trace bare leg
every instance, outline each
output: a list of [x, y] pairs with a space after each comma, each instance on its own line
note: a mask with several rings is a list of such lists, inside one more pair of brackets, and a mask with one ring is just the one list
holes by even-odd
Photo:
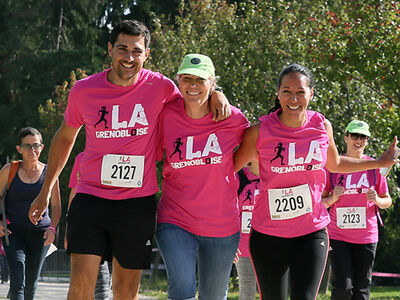
[[94, 299], [94, 290], [96, 283], [101, 257], [99, 256], [87, 254], [77, 254], [71, 253], [71, 264], [70, 285], [68, 295], [68, 300], [83, 300]]
[[128, 269], [121, 267], [117, 260], [113, 258], [112, 286], [113, 296], [113, 300], [138, 300], [138, 295], [141, 277], [142, 270]]

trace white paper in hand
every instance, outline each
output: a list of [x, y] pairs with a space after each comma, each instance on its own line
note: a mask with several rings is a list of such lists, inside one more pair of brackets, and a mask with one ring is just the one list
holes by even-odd
[[46, 254], [46, 258], [47, 257], [53, 253], [53, 252], [57, 250], [57, 248], [53, 243], [51, 244], [50, 245], [50, 246]]

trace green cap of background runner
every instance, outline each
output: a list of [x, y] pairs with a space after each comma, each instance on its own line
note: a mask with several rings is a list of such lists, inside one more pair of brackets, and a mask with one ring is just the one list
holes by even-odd
[[369, 137], [371, 136], [369, 129], [369, 125], [366, 122], [357, 120], [353, 120], [347, 125], [346, 130], [347, 132], [352, 133], [356, 133], [365, 135]]
[[200, 54], [187, 54], [184, 58], [178, 70], [177, 74], [187, 74], [194, 75], [200, 77], [204, 79], [208, 79], [211, 77], [215, 77], [215, 69], [212, 60], [207, 56]]

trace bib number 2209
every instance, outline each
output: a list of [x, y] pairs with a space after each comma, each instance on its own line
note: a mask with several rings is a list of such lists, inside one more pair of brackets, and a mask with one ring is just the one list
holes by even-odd
[[141, 187], [143, 183], [144, 165], [144, 156], [120, 155], [108, 154], [103, 157], [102, 165], [101, 178], [101, 183], [105, 185], [120, 187], [134, 188]]
[[313, 210], [312, 203], [312, 199], [309, 187], [307, 184], [298, 186], [279, 189], [268, 189], [268, 197], [269, 209], [271, 220], [283, 220], [295, 218], [312, 212]]
[[291, 197], [287, 198], [275, 199], [275, 202], [277, 206], [276, 211], [277, 212], [288, 212], [292, 210], [293, 211], [297, 209], [301, 209], [304, 208], [304, 200], [302, 196], [299, 196], [295, 197]]

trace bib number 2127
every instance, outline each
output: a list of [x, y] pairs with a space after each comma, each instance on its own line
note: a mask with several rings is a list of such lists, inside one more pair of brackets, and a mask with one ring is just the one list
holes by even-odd
[[141, 187], [143, 183], [144, 163], [144, 156], [120, 155], [108, 154], [103, 157], [102, 165], [101, 178], [101, 183], [105, 185], [120, 187], [134, 188]]

